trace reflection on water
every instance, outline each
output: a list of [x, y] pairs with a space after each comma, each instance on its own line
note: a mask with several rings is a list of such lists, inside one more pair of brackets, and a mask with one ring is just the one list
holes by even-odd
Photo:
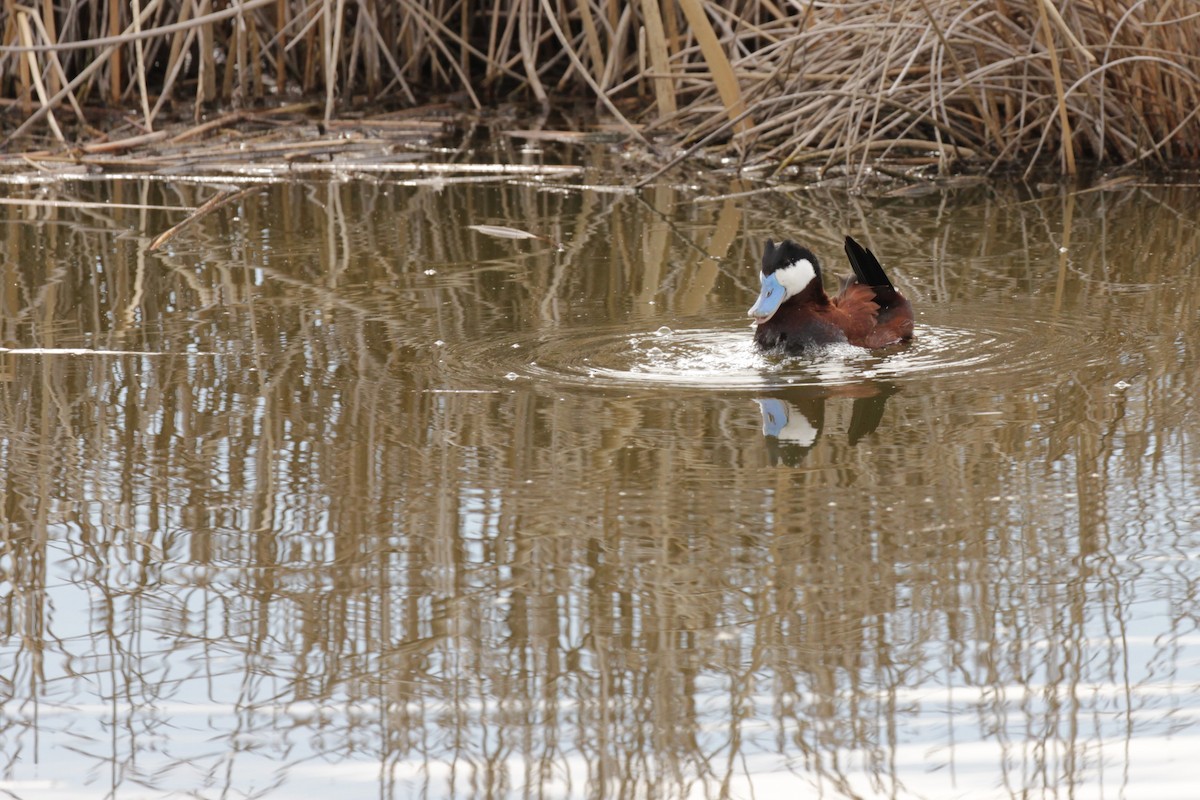
[[[1197, 190], [1180, 185], [1039, 194], [1002, 185], [916, 199], [874, 201], [821, 192], [716, 198], [665, 185], [640, 196], [519, 179], [491, 184], [347, 182], [281, 184], [210, 216], [149, 256], [145, 244], [182, 217], [157, 206], [198, 206], [212, 191], [186, 181], [88, 180], [9, 186], [5, 212], [0, 325], [0, 574], [5, 635], [0, 650], [0, 789], [22, 798], [212, 795], [440, 797], [1190, 796], [1198, 736], [1200, 498], [1192, 398], [1200, 391]], [[847, 232], [879, 252], [918, 311], [916, 340], [887, 352], [836, 350], [805, 360], [754, 352], [744, 310], [754, 297], [758, 247], [765, 236], [802, 236], [819, 255], [836, 256]], [[470, 224], [515, 226], [562, 244], [483, 237]], [[108, 201], [121, 207], [33, 205], [39, 199]]]
[[849, 418], [845, 432], [849, 446], [855, 446], [860, 439], [876, 431], [882, 421], [887, 399], [899, 389], [893, 384], [881, 385], [862, 380], [859, 384], [801, 387], [790, 391], [782, 397], [761, 398], [757, 401], [762, 415], [762, 428], [771, 464], [781, 463], [796, 467], [816, 444], [824, 426], [826, 402], [828, 398], [846, 398], [849, 405]]

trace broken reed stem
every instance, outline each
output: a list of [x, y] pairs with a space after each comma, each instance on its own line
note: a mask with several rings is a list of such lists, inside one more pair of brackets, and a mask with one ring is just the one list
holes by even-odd
[[416, 106], [449, 93], [462, 92], [474, 107], [525, 100], [550, 108], [586, 97], [640, 144], [651, 129], [662, 153], [737, 157], [740, 164], [758, 166], [844, 159], [850, 173], [861, 176], [869, 158], [937, 156], [941, 169], [972, 151], [994, 166], [1057, 157], [1065, 174], [1076, 172], [1082, 158], [1128, 164], [1146, 156], [1200, 158], [1200, 87], [1194, 44], [1200, 40], [1200, 17], [1190, 3], [1135, 0], [1073, 0], [1061, 13], [1055, 0], [860, 0], [849, 14], [842, 4], [782, 4], [757, 0], [495, 0], [484, 4], [451, 0], [78, 0], [70, 4], [48, 0], [9, 1], [0, 56], [0, 99], [11, 98], [24, 118], [12, 136], [22, 135], [41, 122], [62, 143], [60, 105], [70, 102], [83, 123], [77, 95], [129, 104], [133, 94], [148, 131], [169, 104], [192, 104], [197, 123], [207, 113], [236, 111], [252, 98], [280, 97], [299, 89], [320, 102], [320, 116], [332, 123], [341, 109]]
[[[341, 44], [344, 16], [344, 0], [336, 0], [337, 4], [335, 11], [331, 18], [327, 18], [323, 27], [326, 38], [325, 63], [326, 69], [326, 95], [325, 118], [327, 122], [333, 118], [334, 107], [338, 78], [339, 54], [341, 50]], [[328, 13], [329, 3], [324, 3], [324, 11]]]
[[1055, 90], [1058, 100], [1057, 106], [1059, 122], [1063, 133], [1063, 143], [1064, 167], [1067, 175], [1076, 175], [1076, 168], [1070, 123], [1060, 65], [1046, 9], [1048, 0], [1037, 0], [1041, 30], [1050, 61]]
[[[41, 72], [38, 66], [35, 53], [31, 51], [26, 51], [30, 76], [41, 104], [47, 111], [48, 123], [57, 139], [65, 145], [66, 141], [50, 106], [46, 90], [41, 77]], [[17, 20], [21, 38], [24, 43], [30, 45], [34, 42], [27, 12], [22, 10], [17, 12]]]
[[[32, 14], [33, 20], [45, 42], [52, 43], [56, 41], [56, 16], [54, 12], [54, 0], [42, 0], [42, 14]], [[61, 64], [57, 58], [57, 54], [51, 51], [50, 63], [54, 66], [50, 76], [49, 92], [56, 95], [63, 82]], [[74, 104], [73, 95], [71, 99]], [[82, 115], [77, 118], [82, 119]]]
[[670, 58], [659, 6], [657, 0], [640, 0], [647, 43], [647, 47], [651, 69], [655, 77], [651, 79], [654, 87], [659, 117], [667, 117], [674, 115], [677, 109], [673, 80], [670, 74]]
[[[122, 65], [122, 52], [118, 46], [109, 51], [110, 56], [109, 63], [109, 99], [112, 104], [119, 105], [121, 101], [121, 90], [123, 74]], [[108, 0], [108, 30], [111, 35], [116, 35], [120, 28], [120, 0]]]
[[[52, 69], [49, 91], [52, 95], [58, 96], [63, 86], [69, 82], [64, 69], [56, 51], [50, 50], [46, 53]], [[28, 14], [42, 39], [47, 42], [55, 42], [53, 14], [44, 19], [42, 15], [34, 14]], [[85, 115], [74, 93], [69, 90], [64, 93], [73, 110], [76, 119], [81, 122], [85, 120]], [[45, 0], [50, 4], [53, 0]]]
[[[136, 75], [145, 126], [148, 130], [152, 130], [152, 122], [149, 101], [149, 95], [146, 85], [146, 74], [143, 42], [139, 37], [133, 43], [137, 66]], [[134, 36], [140, 31], [141, 0], [132, 0]], [[114, 64], [109, 68], [116, 69], [118, 65]]]
[[748, 116], [743, 116], [745, 109], [736, 74], [699, 0], [677, 0], [691, 27], [730, 120], [737, 120], [734, 129], [736, 133], [745, 133], [753, 127], [753, 119]]

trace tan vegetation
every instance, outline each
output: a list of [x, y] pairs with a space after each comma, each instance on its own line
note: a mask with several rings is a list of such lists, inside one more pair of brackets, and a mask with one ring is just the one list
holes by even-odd
[[1200, 158], [1200, 10], [1192, 3], [1167, 0], [835, 0], [824, 2], [753, 0], [583, 0], [494, 0], [490, 3], [406, 0], [99, 0], [67, 4], [43, 0], [3, 3], [0, 85], [6, 134], [47, 134], [64, 148], [125, 128], [123, 136], [151, 134], [185, 111], [198, 123], [210, 107], [236, 111], [300, 96], [318, 98], [324, 120], [364, 110], [415, 108], [449, 94], [475, 110], [518, 99], [553, 109], [579, 99], [592, 103], [635, 143], [650, 144], [660, 163], [679, 153], [737, 157], [743, 166], [774, 170], [795, 164], [843, 164], [858, 172], [879, 161], [948, 164], [968, 158], [984, 166], [1039, 163], [1055, 159], [1070, 174], [1082, 159], [1118, 164]]

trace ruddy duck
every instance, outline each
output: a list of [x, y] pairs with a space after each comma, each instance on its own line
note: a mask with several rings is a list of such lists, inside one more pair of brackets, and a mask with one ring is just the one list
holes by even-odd
[[776, 245], [768, 238], [762, 259], [761, 288], [757, 301], [748, 312], [756, 321], [755, 340], [762, 350], [780, 349], [794, 353], [818, 346], [844, 342], [864, 348], [880, 348], [910, 339], [913, 334], [914, 315], [910, 302], [893, 286], [879, 262], [871, 252], [847, 235], [845, 250], [854, 274], [843, 279], [839, 294], [831, 299], [823, 288], [820, 264], [811, 251], [788, 240]]

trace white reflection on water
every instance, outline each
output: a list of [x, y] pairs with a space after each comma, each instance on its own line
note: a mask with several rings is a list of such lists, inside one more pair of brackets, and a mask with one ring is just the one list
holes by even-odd
[[[376, 795], [383, 784], [389, 797], [476, 798], [496, 774], [506, 774], [509, 789], [494, 796], [592, 797], [598, 790], [596, 752], [576, 747], [577, 720], [601, 711], [564, 693], [551, 699], [497, 705], [466, 675], [440, 677], [464, 681], [462, 701], [448, 706], [433, 698], [388, 703], [336, 700], [279, 704], [271, 697], [287, 684], [294, 663], [282, 652], [270, 665], [271, 675], [248, 676], [234, 640], [224, 646], [164, 650], [157, 665], [142, 651], [143, 679], [162, 679], [160, 697], [146, 697], [115, 658], [70, 663], [86, 677], [53, 669], [45, 676], [46, 696], [18, 707], [5, 703], [2, 724], [9, 733], [36, 722], [40, 734], [36, 745], [21, 738], [0, 788], [21, 797], [48, 800], [110, 796], [103, 753], [138, 752], [123, 765], [124, 779], [153, 788], [155, 797], [233, 790], [238, 796], [265, 792], [278, 799]], [[695, 745], [705, 769], [685, 758], [682, 773], [666, 781], [669, 764], [645, 764], [665, 782], [641, 785], [637, 793], [705, 798], [728, 791], [732, 796], [801, 797], [1008, 797], [1037, 771], [1070, 780], [1073, 797], [1106, 797], [1131, 792], [1166, 799], [1194, 797], [1194, 759], [1200, 745], [1200, 711], [1177, 707], [1180, 686], [1200, 687], [1200, 635], [1174, 640], [1168, 663], [1156, 636], [1136, 633], [1163, 627], [1157, 604], [1147, 604], [1126, 622], [1130, 634], [1117, 641], [1102, 634], [1107, 621], [1095, 620], [1098, 636], [1077, 643], [1082, 652], [1115, 654], [1127, 659], [1129, 671], [1113, 683], [966, 685], [943, 662], [944, 654], [931, 646], [920, 682], [871, 697], [776, 692], [768, 675], [703, 673], [696, 686]], [[801, 712], [827, 703], [867, 703], [896, 713], [885, 752], [890, 774], [881, 785], [878, 749], [821, 750], [813, 726], [820, 723]], [[116, 692], [138, 691], [139, 703], [74, 703], [82, 681]], [[417, 746], [419, 757], [380, 748], [398, 735]], [[62, 586], [53, 593], [61, 611], [68, 613], [71, 591]], [[524, 732], [502, 720], [541, 719], [535, 728]], [[517, 739], [507, 746], [493, 734], [507, 728]], [[452, 732], [440, 722], [458, 718], [468, 725]], [[599, 676], [574, 673], [564, 677], [571, 682]], [[799, 713], [780, 715], [781, 702]], [[729, 720], [741, 719], [733, 739]], [[541, 764], [532, 776], [530, 756]]]

